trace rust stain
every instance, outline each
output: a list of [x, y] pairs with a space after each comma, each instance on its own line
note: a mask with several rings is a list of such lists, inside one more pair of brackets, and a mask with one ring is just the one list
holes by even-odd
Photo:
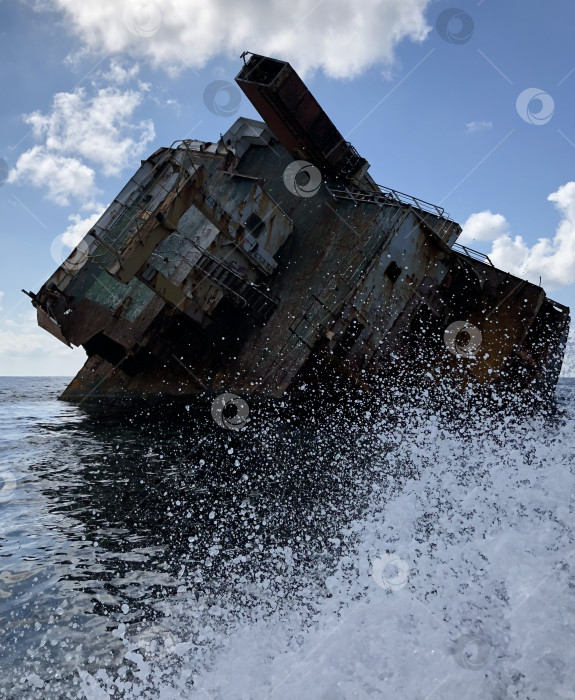
[[[462, 386], [503, 386], [513, 392], [552, 391], [558, 378], [570, 310], [549, 299], [541, 288], [496, 269], [487, 257], [455, 243], [462, 229], [440, 207], [373, 182], [366, 162], [342, 136], [288, 63], [252, 54], [236, 79], [265, 122], [239, 118], [217, 142], [186, 140], [155, 152], [146, 160], [73, 253], [32, 298], [40, 326], [65, 343], [85, 346], [90, 358], [62, 397], [68, 400], [226, 391], [279, 397], [304, 376], [316, 381], [343, 377], [368, 390], [384, 377], [419, 377], [426, 382], [449, 380]], [[284, 174], [295, 158], [308, 161], [322, 174], [318, 192], [300, 196], [285, 185]], [[464, 324], [482, 339], [475, 349], [463, 331], [452, 348], [444, 333], [455, 324]]]

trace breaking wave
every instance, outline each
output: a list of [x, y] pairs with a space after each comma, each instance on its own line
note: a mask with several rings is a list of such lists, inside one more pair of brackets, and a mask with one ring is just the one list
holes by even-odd
[[[480, 410], [463, 426], [444, 421], [441, 415], [382, 402], [376, 407], [357, 402], [342, 416], [300, 419], [287, 412], [256, 413], [242, 432], [219, 430], [192, 417], [155, 414], [111, 420], [107, 427], [85, 419], [68, 406], [68, 426], [63, 430], [44, 416], [39, 423], [58, 445], [75, 440], [76, 467], [67, 454], [67, 473], [35, 465], [37, 479], [42, 471], [44, 493], [51, 490], [50, 525], [69, 545], [49, 555], [58, 567], [41, 605], [61, 608], [54, 620], [24, 638], [30, 663], [22, 659], [2, 697], [35, 697], [138, 698], [346, 698], [573, 698], [572, 629], [575, 621], [574, 530], [575, 385], [564, 379], [559, 386], [559, 410], [553, 415], [514, 416]], [[81, 524], [84, 538], [71, 548], [71, 532]]]
[[[390, 430], [387, 409], [382, 416], [360, 416], [353, 439], [345, 438], [342, 453], [333, 454], [333, 440], [323, 435], [312, 448], [295, 452], [312, 473], [319, 462], [338, 484], [334, 488], [323, 483], [303, 510], [296, 506], [288, 538], [276, 545], [265, 538], [266, 518], [261, 502], [245, 501], [243, 518], [249, 533], [238, 548], [228, 552], [218, 545], [217, 526], [209, 553], [186, 570], [178, 597], [166, 602], [161, 619], [117, 628], [133, 672], [128, 680], [108, 671], [82, 680], [87, 698], [95, 687], [123, 697], [302, 698], [402, 697], [409, 698], [569, 698], [573, 684], [571, 649], [574, 617], [573, 534], [573, 416], [514, 420], [510, 417], [477, 415], [475, 425], [462, 432], [441, 424], [438, 416], [409, 414]], [[202, 591], [205, 567], [218, 569], [216, 589]], [[267, 487], [259, 480], [254, 497]], [[207, 517], [226, 519], [225, 510]]]

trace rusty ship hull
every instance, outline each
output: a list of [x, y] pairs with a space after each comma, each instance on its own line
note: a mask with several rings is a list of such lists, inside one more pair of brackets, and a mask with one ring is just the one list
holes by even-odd
[[236, 79], [264, 121], [241, 118], [215, 142], [185, 140], [154, 152], [141, 166], [72, 254], [32, 298], [40, 326], [68, 345], [84, 347], [89, 358], [60, 398], [73, 402], [230, 392], [245, 396], [281, 397], [305, 377], [328, 382], [335, 377], [369, 389], [385, 378], [438, 386], [447, 379], [457, 387], [501, 388], [516, 394], [551, 393], [558, 379], [569, 325], [569, 309], [548, 298], [542, 288], [495, 268], [487, 257], [456, 244], [461, 228], [441, 208], [375, 183], [368, 172], [369, 164], [346, 142], [289, 63], [251, 54]]

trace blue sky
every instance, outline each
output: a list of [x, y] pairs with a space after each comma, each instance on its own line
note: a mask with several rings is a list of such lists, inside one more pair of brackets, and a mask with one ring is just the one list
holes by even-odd
[[[160, 3], [110, 0], [88, 3], [82, 0], [0, 0], [0, 87], [3, 98], [0, 113], [0, 156], [10, 174], [0, 189], [0, 374], [74, 374], [84, 362], [83, 350], [70, 350], [36, 328], [32, 306], [20, 289], [37, 290], [57, 266], [57, 259], [117, 193], [145, 156], [186, 136], [213, 141], [240, 116], [258, 117], [245, 97], [231, 116], [221, 116], [203, 100], [206, 89], [216, 80], [232, 82], [241, 66], [240, 52], [248, 49], [288, 60], [303, 73], [312, 91], [340, 130], [370, 162], [375, 181], [441, 205], [464, 227], [465, 242], [491, 255], [498, 265], [537, 282], [540, 275], [552, 298], [572, 306], [575, 299], [575, 54], [573, 48], [574, 4], [569, 0], [492, 0], [451, 2], [420, 0], [373, 0], [359, 4], [344, 0], [230, 1], [166, 0]], [[225, 103], [226, 95], [220, 92], [217, 105]]]

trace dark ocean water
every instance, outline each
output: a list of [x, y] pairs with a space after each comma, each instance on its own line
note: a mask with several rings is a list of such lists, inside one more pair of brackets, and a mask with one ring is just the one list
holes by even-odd
[[[259, 422], [257, 414], [242, 432], [221, 429], [211, 418], [209, 405], [97, 411], [56, 401], [67, 382], [64, 378], [0, 378], [0, 698], [84, 698], [131, 697], [297, 698], [429, 697], [437, 685], [436, 698], [574, 698], [575, 679], [574, 454], [575, 383], [562, 379], [558, 391], [561, 414], [553, 420], [533, 418], [518, 423], [500, 415], [466, 435], [446, 429], [431, 416], [394, 428], [359, 407], [353, 421], [314, 421], [277, 414]], [[396, 573], [376, 576], [374, 561], [396, 555]], [[472, 650], [456, 656], [470, 639]]]
[[[182, 599], [193, 604], [201, 620], [203, 610], [219, 599], [246, 612], [256, 604], [261, 615], [261, 596], [237, 582], [244, 577], [265, 581], [271, 596], [264, 606], [277, 609], [277, 576], [285, 570], [284, 548], [298, 547], [298, 558], [288, 579], [312, 579], [326, 567], [325, 539], [336, 535], [350, 513], [345, 490], [355, 481], [344, 456], [344, 443], [305, 424], [279, 421], [272, 427], [238, 432], [221, 429], [212, 419], [209, 406], [97, 410], [56, 401], [67, 381], [61, 378], [1, 378], [0, 383], [0, 466], [4, 487], [0, 504], [0, 586], [2, 697], [43, 696], [56, 697], [78, 684], [78, 672], [116, 667], [127, 649], [115, 633], [124, 624], [136, 648], [153, 656], [157, 622], [165, 617], [164, 603]], [[357, 511], [364, 488], [356, 488]]]

